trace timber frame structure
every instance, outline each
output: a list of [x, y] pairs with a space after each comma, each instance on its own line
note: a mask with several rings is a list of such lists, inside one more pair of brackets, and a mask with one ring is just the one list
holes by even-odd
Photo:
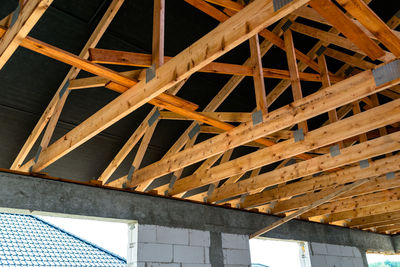
[[[400, 8], [399, 4], [385, 23], [369, 5], [372, 0], [253, 0], [181, 0], [182, 5], [219, 23], [215, 28], [175, 56], [164, 56], [167, 0], [154, 0], [151, 53], [96, 48], [113, 19], [124, 6], [124, 0], [104, 1], [110, 4], [80, 54], [76, 55], [32, 37], [29, 33], [53, 1], [49, 0], [20, 1], [15, 11], [1, 21], [0, 36], [0, 67], [4, 69], [19, 46], [72, 66], [41, 116], [23, 143], [10, 166], [1, 166], [17, 172], [40, 173], [102, 132], [147, 104], [153, 105], [138, 127], [127, 129], [131, 135], [106, 164], [97, 170], [98, 176], [85, 179], [100, 186], [109, 186], [131, 191], [145, 192], [282, 216], [281, 220], [254, 234], [258, 236], [291, 219], [306, 220], [388, 234], [400, 233], [400, 111]], [[71, 130], [55, 138], [54, 133], [63, 109], [67, 108], [69, 95], [102, 87], [118, 93], [113, 100], [81, 122]], [[199, 73], [227, 78], [227, 82], [218, 93], [208, 96], [212, 100], [206, 105], [196, 103], [196, 97], [185, 98], [191, 94], [191, 80]], [[180, 123], [180, 135], [163, 155], [153, 156], [152, 162], [145, 161], [151, 142], [166, 133], [157, 131], [161, 122]], [[244, 79], [253, 81], [246, 84], [245, 90], [254, 100], [246, 112], [236, 112], [246, 108], [223, 104]], [[285, 68], [266, 68], [263, 58], [280, 52]], [[249, 58], [240, 64], [226, 63], [219, 59], [239, 48], [241, 54]], [[302, 49], [295, 48], [299, 37]], [[91, 75], [78, 76], [81, 70]]]

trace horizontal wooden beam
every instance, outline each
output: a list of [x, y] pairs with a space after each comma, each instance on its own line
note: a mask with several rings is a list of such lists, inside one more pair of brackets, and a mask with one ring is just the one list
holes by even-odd
[[[146, 67], [151, 66], [151, 55], [140, 53], [94, 48], [90, 50], [90, 59], [92, 63], [123, 65], [127, 66]], [[231, 64], [227, 63], [211, 62], [211, 63], [199, 70], [199, 72], [234, 75], [253, 76], [254, 74], [252, 66]], [[290, 79], [289, 71], [285, 70], [267, 68], [263, 68], [263, 74], [264, 78]], [[299, 75], [301, 80], [308, 81], [313, 81], [320, 82], [321, 78], [319, 74], [300, 72]], [[344, 79], [343, 78], [331, 75], [332, 82], [337, 82]], [[165, 57], [166, 62], [173, 57]]]
[[[33, 171], [39, 171], [85, 142], [94, 136], [146, 103], [153, 100], [169, 88], [175, 85], [214, 60], [220, 56], [226, 53], [264, 28], [272, 24], [285, 16], [297, 8], [307, 3], [307, 0], [295, 0], [278, 10], [274, 10], [273, 1], [256, 0], [249, 5], [236, 15], [218, 26], [216, 28], [172, 59], [157, 69], [155, 77], [151, 80], [147, 82], [143, 80], [120, 96], [115, 99], [85, 121], [58, 140], [41, 153], [35, 168]], [[112, 73], [113, 79], [117, 74], [120, 79], [119, 73]], [[99, 70], [102, 70], [99, 65]]]
[[240, 11], [243, 7], [242, 5], [237, 2], [235, 2], [231, 0], [206, 0], [206, 1], [223, 7], [236, 11]]
[[[218, 120], [226, 122], [247, 122], [251, 120], [252, 119], [252, 115], [251, 113], [231, 112], [198, 112], [200, 113]], [[160, 114], [160, 119], [179, 120], [190, 120], [190, 119], [179, 114], [167, 111], [161, 111]]]

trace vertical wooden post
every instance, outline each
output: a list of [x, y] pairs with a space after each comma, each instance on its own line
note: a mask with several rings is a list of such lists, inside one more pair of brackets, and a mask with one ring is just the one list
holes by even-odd
[[259, 42], [258, 34], [257, 34], [249, 39], [251, 56], [250, 58], [253, 69], [254, 74], [253, 78], [256, 98], [257, 110], [261, 110], [263, 114], [267, 114], [267, 105], [265, 89], [263, 73], [261, 57]]
[[[289, 71], [290, 75], [292, 92], [294, 101], [301, 99], [303, 97], [302, 94], [300, 81], [298, 68], [296, 59], [295, 50], [292, 33], [290, 29], [287, 29], [284, 34], [284, 39], [285, 47], [287, 58]], [[304, 132], [304, 133], [308, 132], [308, 128], [306, 120], [298, 124], [299, 129], [302, 128]]]

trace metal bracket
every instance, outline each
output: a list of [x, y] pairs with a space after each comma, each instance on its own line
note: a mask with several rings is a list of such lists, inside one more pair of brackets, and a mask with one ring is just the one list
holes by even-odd
[[157, 119], [159, 118], [160, 114], [159, 109], [157, 108], [153, 115], [149, 118], [148, 123], [149, 126], [152, 126]]
[[122, 188], [125, 189], [127, 188], [127, 185], [125, 181], [122, 185]]
[[30, 165], [29, 172], [32, 172], [33, 166], [37, 163], [41, 152], [43, 148], [41, 147], [43, 146], [39, 146], [34, 158], [34, 163], [31, 167]]
[[330, 153], [331, 157], [333, 157], [337, 156], [341, 154], [340, 152], [340, 148], [339, 145], [335, 145], [331, 147], [330, 148]]
[[387, 181], [388, 180], [390, 180], [395, 178], [395, 173], [394, 172], [390, 172], [386, 174]]
[[62, 88], [59, 93], [59, 98], [61, 99], [64, 94], [67, 90], [69, 88], [70, 82], [68, 79]]
[[200, 125], [198, 124], [196, 124], [188, 134], [189, 138], [192, 139], [200, 130]]
[[320, 46], [318, 50], [315, 52], [317, 56], [321, 56], [323, 54], [327, 48], [326, 47], [322, 45], [323, 46]]
[[131, 165], [131, 166], [128, 173], [127, 180], [130, 181], [132, 180], [132, 177], [135, 170], [135, 166]]
[[292, 158], [292, 159], [289, 160], [285, 165], [285, 166], [289, 166], [295, 164], [296, 162], [296, 160]]
[[293, 1], [294, 0], [273, 0], [273, 3], [274, 11], [276, 11]]
[[172, 176], [170, 180], [169, 189], [172, 189], [177, 179], [177, 176], [173, 175]]
[[302, 128], [299, 129], [295, 131], [294, 132], [294, 141], [297, 142], [304, 140], [304, 133]]
[[17, 9], [15, 9], [13, 14], [11, 20], [9, 28], [10, 28], [14, 25], [16, 21], [19, 16], [20, 11], [21, 7], [20, 8], [19, 0], [16, 8]]
[[241, 194], [240, 200], [240, 204], [241, 204], [245, 201], [246, 197], [250, 194], [247, 193], [242, 195]]
[[317, 172], [319, 173], [316, 173], [311, 176], [316, 177], [323, 175], [322, 174], [322, 172]]
[[155, 77], [156, 67], [154, 63], [153, 65], [146, 69], [146, 83], [147, 83], [152, 80]]
[[207, 192], [207, 195], [208, 197], [211, 196], [215, 189], [215, 185], [214, 184], [210, 184], [209, 188]]
[[359, 163], [361, 169], [368, 168], [369, 166], [369, 161], [367, 160], [361, 160]]
[[400, 78], [400, 60], [396, 60], [377, 68], [372, 71], [375, 80], [376, 86], [380, 86], [381, 85], [392, 81], [396, 79]]
[[253, 126], [258, 124], [262, 122], [263, 122], [263, 115], [261, 110], [258, 110], [253, 113], [252, 114], [252, 118]]
[[283, 32], [286, 32], [290, 27], [293, 23], [291, 20], [287, 20], [281, 28]]

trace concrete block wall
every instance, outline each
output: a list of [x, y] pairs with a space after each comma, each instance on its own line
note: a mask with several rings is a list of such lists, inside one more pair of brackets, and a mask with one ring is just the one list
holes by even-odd
[[311, 266], [314, 267], [366, 267], [369, 265], [365, 265], [363, 255], [357, 247], [333, 245], [329, 244], [317, 243], [312, 242], [309, 247], [310, 255]]
[[249, 244], [249, 239], [247, 235], [243, 235], [231, 234], [222, 233], [221, 236], [222, 241], [223, 261], [225, 267], [247, 267], [251, 264]]
[[130, 231], [128, 261], [128, 266], [137, 267], [212, 267], [216, 266], [210, 259], [210, 248], [220, 250], [220, 254], [223, 259], [224, 267], [246, 267], [250, 266], [250, 260], [249, 241], [247, 236], [243, 235], [221, 234], [221, 239], [219, 247], [211, 246], [210, 236], [210, 232], [190, 229], [164, 227], [153, 225], [140, 225], [130, 226]]

